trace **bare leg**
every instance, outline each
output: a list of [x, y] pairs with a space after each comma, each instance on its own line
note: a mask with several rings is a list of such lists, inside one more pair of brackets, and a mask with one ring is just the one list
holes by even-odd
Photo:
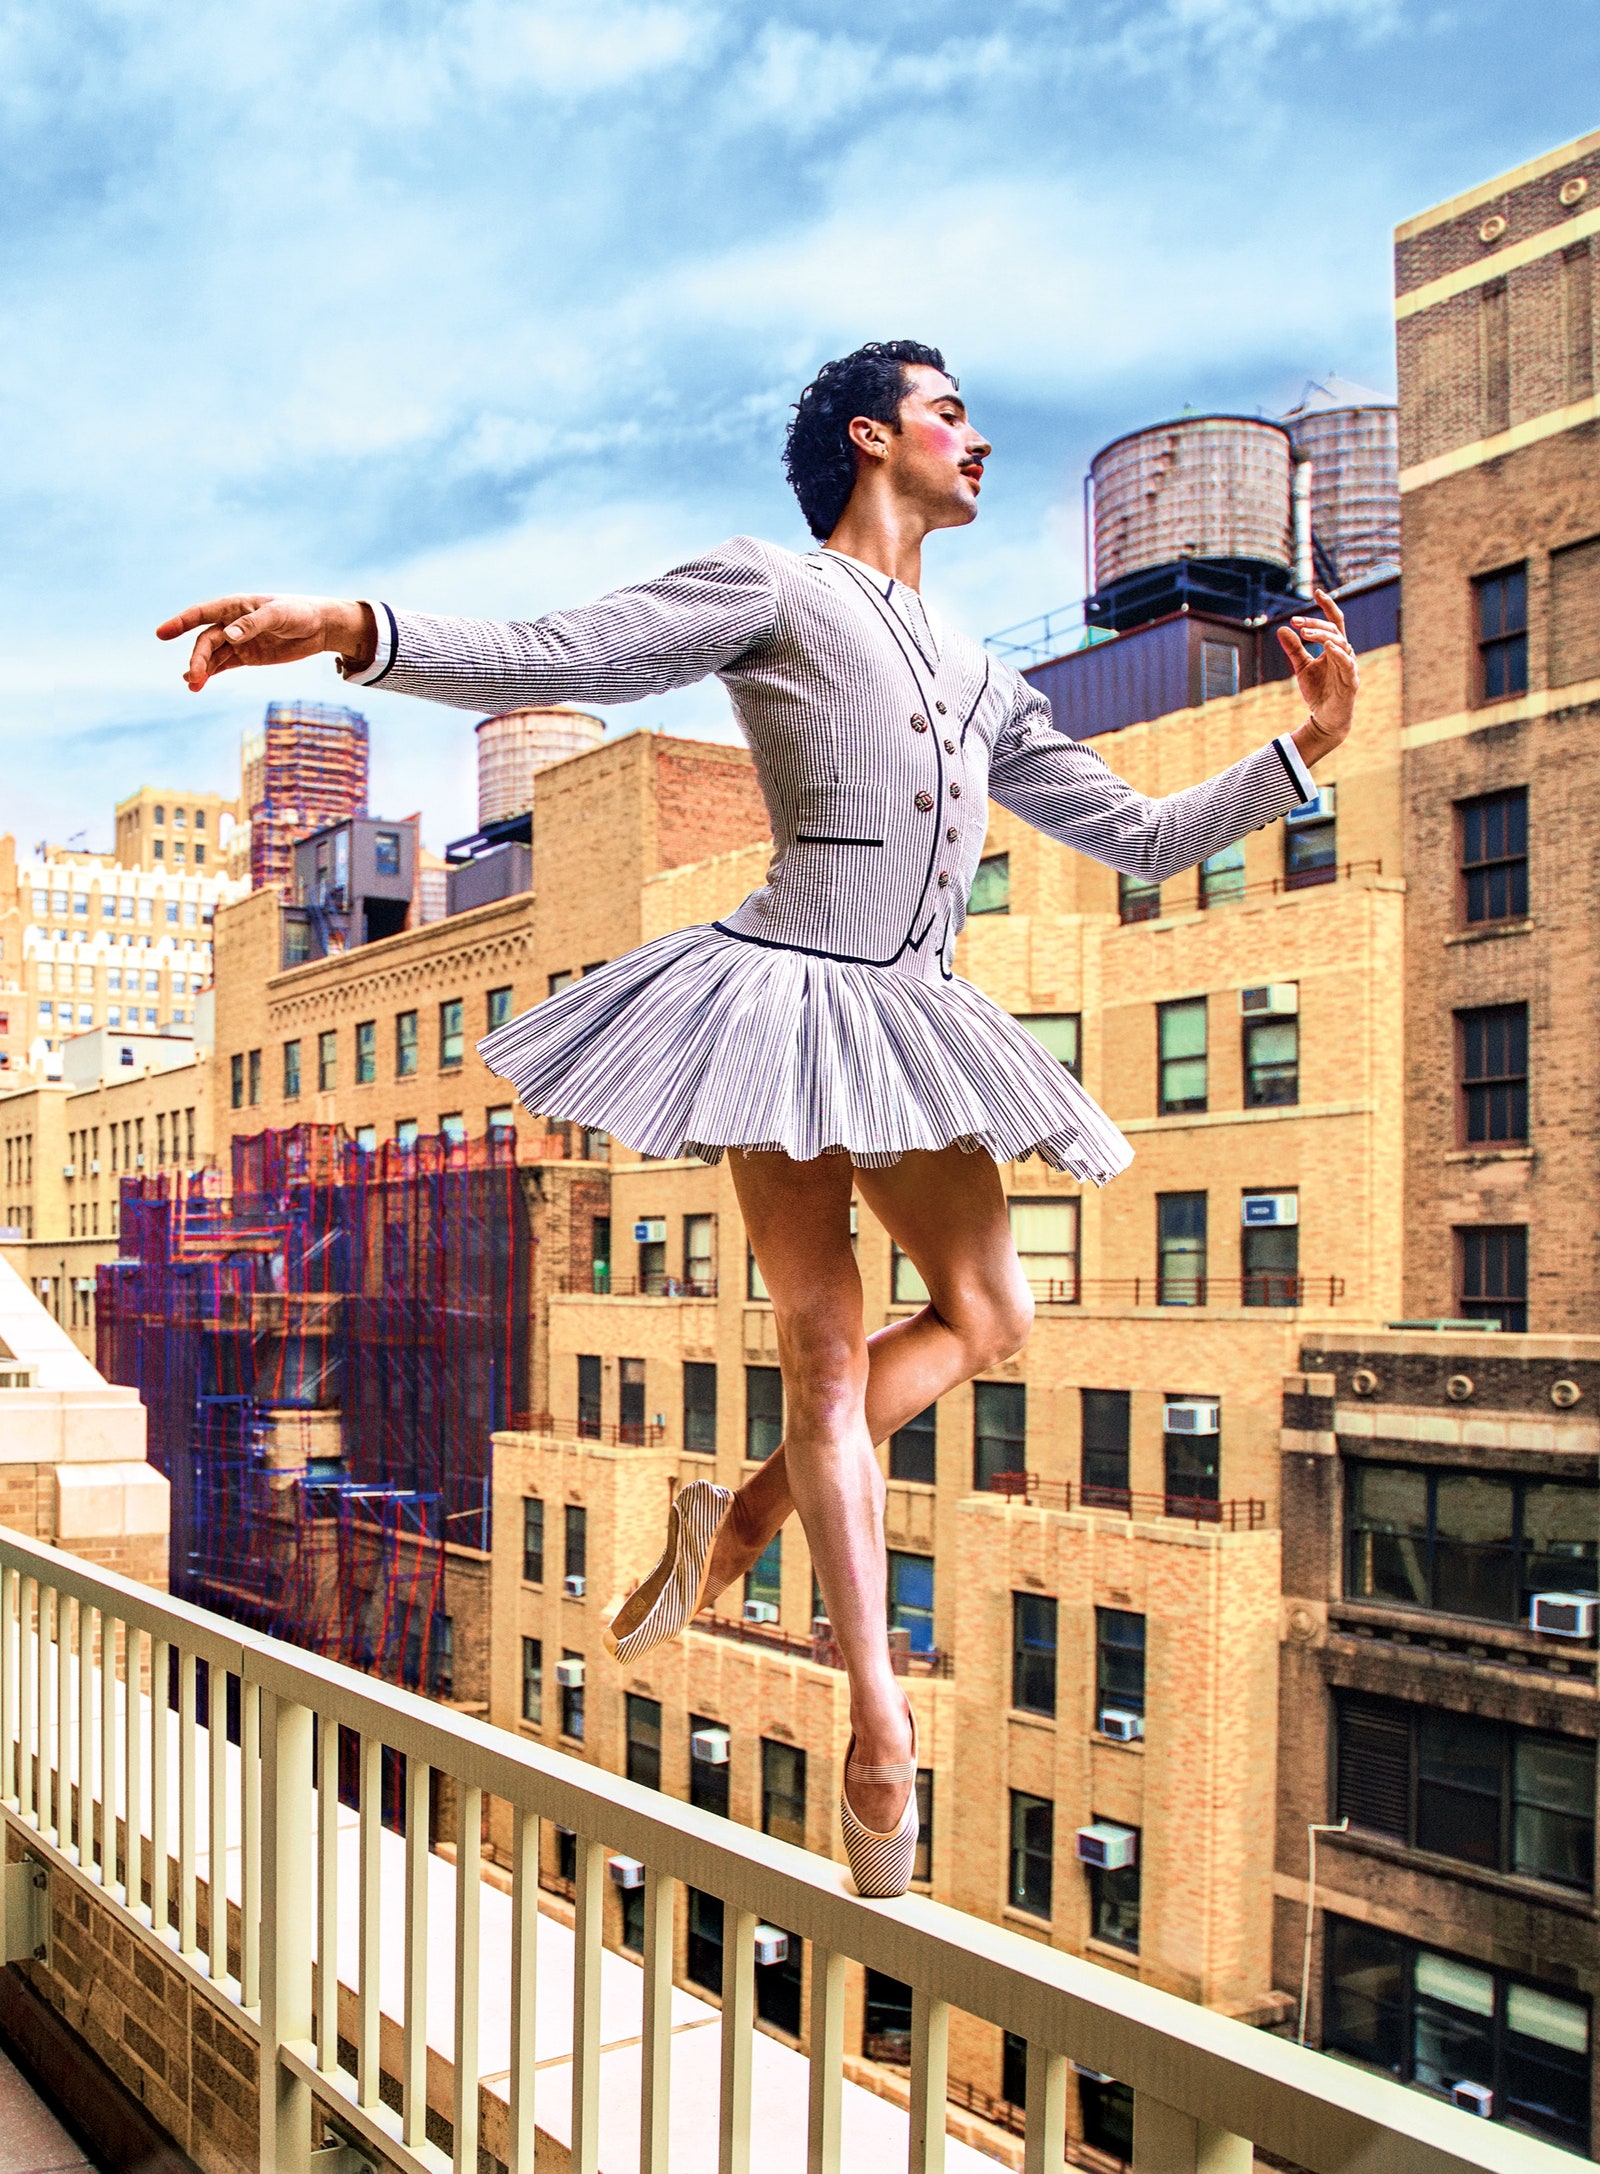
[[[1021, 1347], [1031, 1321], [1032, 1301], [1012, 1244], [1005, 1196], [993, 1161], [953, 1147], [936, 1153], [912, 1153], [887, 1169], [854, 1171], [853, 1182], [876, 1217], [918, 1268], [931, 1293], [930, 1303], [915, 1315], [888, 1325], [867, 1340], [869, 1367], [864, 1403], [865, 1421], [873, 1444], [881, 1442], [943, 1394]], [[706, 1605], [751, 1567], [794, 1508], [783, 1445], [741, 1487], [715, 1544]]]

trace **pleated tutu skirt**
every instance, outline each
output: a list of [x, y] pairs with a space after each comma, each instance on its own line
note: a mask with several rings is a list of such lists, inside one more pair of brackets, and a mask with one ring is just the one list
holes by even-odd
[[486, 1038], [478, 1047], [490, 1069], [511, 1081], [530, 1112], [611, 1133], [641, 1154], [718, 1161], [728, 1147], [784, 1152], [799, 1161], [841, 1151], [866, 1168], [891, 1164], [908, 1152], [960, 1145], [1006, 1163], [1036, 1154], [1048, 1165], [1102, 1184], [1126, 1167], [1133, 1155], [1123, 1136], [1068, 1071], [1007, 1013], [964, 980], [923, 981], [908, 974], [741, 940], [707, 925], [668, 934], [589, 973]]

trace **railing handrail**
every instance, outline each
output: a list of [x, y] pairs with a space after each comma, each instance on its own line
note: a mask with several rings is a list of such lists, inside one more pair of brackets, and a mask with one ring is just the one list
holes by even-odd
[[1165, 1520], [1236, 1531], [1257, 1531], [1265, 1528], [1267, 1504], [1260, 1498], [1221, 1498], [1187, 1495], [1174, 1491], [1149, 1491], [1100, 1486], [1069, 1479], [1055, 1480], [1031, 1471], [991, 1473], [985, 1493], [1043, 1508], [1092, 1511], [1131, 1517], [1157, 1516]]
[[[312, 2059], [309, 1983], [279, 1984], [278, 1971], [310, 1970], [306, 1930], [273, 1916], [273, 1882], [283, 1869], [303, 1880], [313, 1865], [309, 1716], [350, 1728], [413, 1759], [410, 1815], [423, 1815], [427, 1767], [586, 1838], [592, 1883], [601, 1878], [594, 1847], [617, 1850], [734, 1905], [748, 1930], [758, 1917], [912, 1985], [919, 2003], [939, 2002], [1019, 2034], [1040, 2054], [1057, 2105], [1067, 2058], [1122, 2079], [1139, 2097], [1324, 2174], [1571, 2174], [1572, 2156], [1149, 1986], [923, 1897], [874, 1904], [850, 1891], [841, 1865], [277, 1640], [230, 1625], [195, 1607], [0, 1527], [0, 1593], [8, 1641], [30, 1638], [27, 1580], [100, 1612], [106, 1632], [120, 1622], [238, 1676], [261, 1691], [263, 2135], [283, 2080], [347, 2111], [347, 2087]], [[112, 1862], [102, 1882], [28, 1818], [23, 1797], [9, 1795], [3, 1813], [54, 1866], [89, 1883], [138, 1935], [172, 1953], [172, 1934], [120, 1900]], [[37, 1726], [23, 1649], [15, 1691], [6, 1677], [6, 1737], [15, 1725], [27, 1768]], [[390, 2154], [412, 2169], [441, 2165], [416, 2126], [405, 2140], [384, 2130]], [[724, 2002], [723, 2032], [750, 2028], [749, 2004], [735, 1988], [734, 2011]], [[749, 2105], [748, 2088], [730, 2082], [724, 2050], [724, 2103]], [[1059, 2141], [1033, 2163], [1059, 2165]]]
[[1270, 1295], [1249, 1303], [1260, 1310], [1297, 1310], [1308, 1303], [1335, 1305], [1345, 1296], [1345, 1278], [1337, 1275], [1312, 1276], [1265, 1270], [1237, 1277], [1157, 1272], [1126, 1277], [1028, 1277], [1035, 1300], [1041, 1304], [1115, 1303], [1120, 1296], [1135, 1305], [1204, 1308], [1214, 1296], [1225, 1302], [1232, 1295], [1244, 1307], [1246, 1291], [1293, 1292], [1285, 1298]]

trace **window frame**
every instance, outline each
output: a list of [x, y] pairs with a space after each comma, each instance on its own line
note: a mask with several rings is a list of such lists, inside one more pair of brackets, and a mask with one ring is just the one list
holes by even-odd
[[[1300, 1098], [1300, 1018], [1298, 1013], [1246, 1018], [1242, 1021], [1241, 1048], [1244, 1105], [1247, 1109], [1298, 1106]], [[1283, 1082], [1289, 1091], [1285, 1093], [1265, 1092], [1263, 1087], [1280, 1085], [1278, 1080], [1266, 1081], [1261, 1078], [1271, 1064], [1282, 1069], [1283, 1059], [1258, 1063], [1251, 1053], [1256, 1037], [1286, 1030], [1293, 1038], [1292, 1068]]]
[[[1157, 1255], [1156, 1302], [1160, 1306], [1205, 1307], [1207, 1300], [1209, 1249], [1209, 1224], [1208, 1191], [1159, 1192], [1155, 1197], [1157, 1216]], [[1198, 1243], [1195, 1232], [1167, 1228], [1169, 1220], [1177, 1222], [1179, 1203], [1188, 1203], [1191, 1211], [1198, 1202]], [[1175, 1274], [1168, 1262], [1188, 1259], [1198, 1264], [1190, 1275]], [[1186, 1245], [1194, 1249], [1186, 1254], [1180, 1249]]]
[[[1056, 1597], [1032, 1591], [1012, 1591], [1012, 1635], [1011, 1710], [1056, 1719], [1058, 1712], [1059, 1684], [1059, 1603]], [[1036, 1617], [1030, 1634], [1028, 1618]], [[1048, 1639], [1039, 1634], [1048, 1630]]]
[[[781, 1368], [774, 1366], [755, 1366], [747, 1364], [745, 1368], [744, 1443], [744, 1459], [748, 1462], [764, 1463], [781, 1444], [786, 1420]], [[777, 1385], [777, 1420], [770, 1410], [756, 1410], [755, 1393], [759, 1387], [763, 1399], [769, 1400], [773, 1379]], [[758, 1429], [775, 1425], [778, 1433], [764, 1448], [757, 1449]], [[757, 1383], [756, 1376], [769, 1377]]]
[[[717, 1451], [718, 1403], [718, 1373], [716, 1361], [686, 1361], [682, 1362], [682, 1398], [683, 1450], [688, 1454], [715, 1456]], [[705, 1388], [709, 1376], [709, 1400], [691, 1397], [691, 1388]], [[697, 1439], [708, 1419], [709, 1442]]]
[[[1455, 802], [1457, 878], [1457, 920], [1460, 928], [1489, 928], [1529, 918], [1529, 788], [1525, 784]], [[1506, 910], [1473, 912], [1475, 882], [1481, 884], [1487, 906], [1495, 903], [1494, 884], [1503, 874]], [[1487, 847], [1490, 818], [1498, 810], [1501, 814], [1501, 852], [1481, 851], [1477, 859], [1468, 858], [1472, 846]], [[1514, 849], [1520, 834], [1520, 850]]]
[[[1097, 1730], [1100, 1712], [1108, 1708], [1144, 1716], [1146, 1711], [1148, 1649], [1148, 1617], [1141, 1611], [1095, 1606], [1096, 1695], [1095, 1702]], [[1115, 1656], [1137, 1653], [1137, 1683], [1133, 1681], [1132, 1663], [1119, 1664]], [[1137, 1637], [1132, 1634], [1132, 1625], [1138, 1625]]]
[[[1045, 1923], [1053, 1922], [1054, 1835], [1055, 1801], [1011, 1788], [1008, 1792], [1007, 1906]], [[1027, 1836], [1029, 1813], [1045, 1813], [1049, 1832], [1048, 1848], [1042, 1849]], [[1043, 1876], [1036, 1889], [1030, 1876], [1030, 1865], [1043, 1861]]]
[[414, 1008], [395, 1014], [395, 1078], [409, 1078], [417, 1076], [419, 1068], [419, 1014]]
[[[1528, 1227], [1527, 1223], [1454, 1226], [1456, 1317], [1477, 1320], [1499, 1319], [1506, 1333], [1526, 1333], [1528, 1316]], [[1500, 1292], [1468, 1289], [1477, 1255], [1480, 1284], [1489, 1280], [1482, 1272], [1491, 1239], [1502, 1242], [1506, 1270], [1502, 1280], [1521, 1287]]]
[[[981, 1379], [973, 1382], [973, 1488], [975, 1492], [991, 1491], [990, 1479], [1004, 1474], [1025, 1474], [1027, 1469], [1027, 1383], [1020, 1381], [997, 1382]], [[1008, 1402], [1011, 1406], [1011, 1417], [1005, 1424], [985, 1424], [986, 1416]], [[998, 1454], [1005, 1457], [1015, 1456], [1020, 1462], [987, 1462], [984, 1444], [1001, 1444]]]
[[[1455, 1027], [1456, 1145], [1460, 1149], [1526, 1146], [1530, 1138], [1530, 1054], [1529, 1005], [1523, 1000], [1456, 1009], [1453, 1015]], [[1469, 1070], [1476, 1052], [1483, 1061], [1489, 1056], [1496, 1028], [1504, 1029], [1504, 1069], [1498, 1072]]]
[[1528, 561], [1524, 559], [1472, 576], [1473, 624], [1476, 664], [1475, 700], [1480, 707], [1520, 698], [1529, 691]]
[[[1541, 1590], [1593, 1589], [1594, 1577], [1580, 1556], [1535, 1555], [1527, 1540], [1527, 1497], [1530, 1490], [1557, 1486], [1576, 1495], [1600, 1497], [1600, 1490], [1572, 1481], [1506, 1471], [1346, 1458], [1343, 1463], [1342, 1597], [1357, 1602], [1469, 1622], [1526, 1623], [1530, 1595]], [[1445, 1535], [1445, 1547], [1490, 1546], [1506, 1550], [1513, 1598], [1511, 1613], [1478, 1614], [1440, 1604], [1438, 1483], [1461, 1478], [1481, 1480], [1511, 1490], [1509, 1535], [1505, 1542], [1467, 1542]], [[1368, 1472], [1421, 1478], [1425, 1487], [1425, 1517], [1421, 1534], [1391, 1534], [1376, 1525], [1357, 1524], [1356, 1511], [1363, 1475]], [[1417, 1563], [1427, 1595], [1423, 1602], [1380, 1591], [1362, 1591], [1357, 1549], [1362, 1534], [1378, 1539], [1395, 1538], [1418, 1543]], [[1535, 1563], [1568, 1561], [1577, 1566], [1559, 1587], [1532, 1583], [1531, 1569]]]
[[[761, 1741], [761, 1831], [806, 1848], [807, 1814], [807, 1756], [804, 1746], [762, 1736]], [[789, 1785], [779, 1785], [774, 1771], [787, 1761], [791, 1769]]]
[[545, 1581], [546, 1507], [544, 1499], [536, 1496], [523, 1496], [523, 1582], [542, 1587]]
[[[1201, 996], [1161, 1002], [1157, 1006], [1157, 1113], [1162, 1116], [1205, 1114], [1209, 1106], [1209, 999]], [[1175, 1022], [1182, 1016], [1199, 1018], [1203, 1029], [1199, 1051], [1169, 1052], [1166, 1046], [1169, 1022]], [[1201, 1088], [1198, 1096], [1169, 1093], [1169, 1076], [1173, 1067], [1197, 1063], [1201, 1066]]]
[[439, 1009], [439, 1067], [441, 1071], [459, 1069], [464, 1061], [465, 1040], [464, 1017], [464, 998], [440, 1000]]

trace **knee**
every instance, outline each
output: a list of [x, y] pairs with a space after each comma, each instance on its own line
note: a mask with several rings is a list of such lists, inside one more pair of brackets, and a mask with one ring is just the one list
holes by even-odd
[[1033, 1324], [1035, 1305], [1031, 1289], [1018, 1270], [1015, 1275], [965, 1295], [956, 1324], [974, 1374], [1014, 1356], [1025, 1346]]

